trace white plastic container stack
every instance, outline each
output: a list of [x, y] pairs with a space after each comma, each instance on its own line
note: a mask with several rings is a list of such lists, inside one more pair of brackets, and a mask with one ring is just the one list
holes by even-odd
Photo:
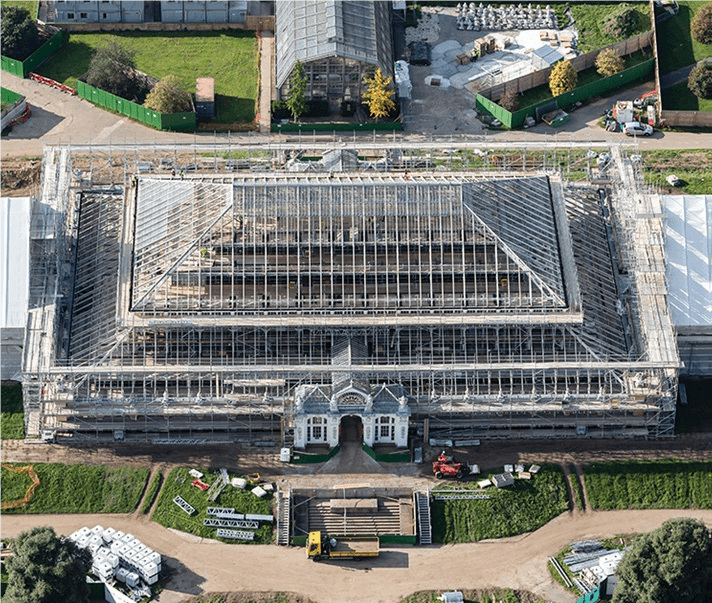
[[110, 551], [106, 547], [102, 546], [96, 550], [93, 554], [93, 560], [95, 564], [102, 561], [106, 558]]
[[123, 582], [125, 583], [128, 572], [129, 571], [124, 568], [120, 568], [115, 572], [115, 577], [118, 581]]
[[118, 555], [120, 550], [124, 546], [122, 542], [119, 541], [115, 541], [111, 543], [110, 548], [111, 553]]
[[81, 527], [78, 531], [81, 535], [87, 535], [90, 533], [90, 529], [88, 527], [84, 526], [85, 527]]
[[105, 543], [110, 543], [113, 541], [116, 530], [110, 527], [106, 528], [103, 532], [102, 537]]
[[129, 545], [124, 544], [119, 551], [118, 556], [122, 559], [127, 559], [132, 549], [132, 547], [128, 546]]
[[121, 541], [125, 534], [124, 532], [120, 531], [116, 531], [114, 534], [114, 541]]
[[101, 525], [96, 525], [90, 530], [92, 534], [101, 536], [100, 535], [103, 533], [104, 529]]
[[161, 555], [155, 551], [151, 551], [145, 559], [147, 562], [155, 564], [157, 566], [159, 573], [161, 570]]
[[113, 569], [114, 568], [115, 569], [119, 567], [119, 557], [113, 553], [109, 553], [105, 558], [106, 562], [110, 563]]
[[129, 544], [134, 549], [142, 545], [142, 544], [139, 540], [134, 537], [132, 537], [132, 539], [126, 544]]
[[138, 546], [135, 547], [135, 551], [138, 553], [145, 553], [148, 549], [149, 548], [145, 545], [141, 543], [139, 543]]
[[135, 539], [133, 535], [129, 533], [127, 533], [123, 535], [122, 540], [125, 544], [127, 544], [131, 542], [131, 541]]
[[126, 576], [126, 584], [131, 587], [135, 587], [138, 585], [139, 577], [137, 573], [133, 572], [129, 572]]
[[99, 543], [90, 541], [86, 547], [90, 552], [93, 556], [99, 548], [103, 546]]

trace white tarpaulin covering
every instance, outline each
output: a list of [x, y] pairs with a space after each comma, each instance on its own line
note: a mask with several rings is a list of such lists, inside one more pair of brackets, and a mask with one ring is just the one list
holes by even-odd
[[678, 327], [712, 326], [712, 195], [667, 195], [662, 197], [666, 215], [665, 240], [667, 260], [668, 299], [674, 325]]

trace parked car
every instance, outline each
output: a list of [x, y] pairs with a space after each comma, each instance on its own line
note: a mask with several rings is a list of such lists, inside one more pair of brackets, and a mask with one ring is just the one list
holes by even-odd
[[648, 136], [652, 135], [654, 130], [651, 126], [637, 122], [633, 121], [624, 123], [621, 128], [625, 135], [630, 136]]

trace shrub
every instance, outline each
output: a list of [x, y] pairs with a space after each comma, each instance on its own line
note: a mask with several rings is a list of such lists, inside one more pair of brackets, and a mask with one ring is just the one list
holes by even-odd
[[134, 51], [124, 47], [114, 41], [109, 41], [106, 45], [97, 49], [90, 62], [89, 69], [84, 79], [87, 84], [128, 100], [135, 100], [144, 95], [145, 91], [136, 76]]
[[346, 117], [350, 117], [354, 115], [356, 111], [356, 105], [354, 101], [343, 101], [341, 104], [341, 115]]
[[603, 49], [597, 56], [595, 64], [599, 75], [603, 77], [609, 77], [618, 73], [625, 68], [625, 61], [618, 55], [614, 49]]
[[712, 44], [712, 3], [707, 3], [698, 10], [691, 25], [691, 33], [693, 38], [697, 41], [703, 44]]
[[554, 66], [550, 75], [549, 81], [549, 85], [553, 96], [557, 96], [573, 90], [577, 87], [577, 73], [570, 61], [561, 61]]
[[36, 26], [27, 10], [21, 7], [12, 5], [5, 6], [4, 2], [0, 10], [0, 22], [2, 55], [21, 61], [30, 56], [42, 43]]
[[500, 106], [510, 112], [516, 111], [519, 107], [519, 98], [517, 93], [513, 90], [509, 90], [504, 93], [500, 99], [498, 103]]
[[712, 60], [707, 60], [700, 63], [692, 69], [688, 79], [688, 88], [696, 97], [703, 99], [712, 99]]
[[178, 78], [174, 75], [168, 75], [157, 83], [146, 98], [144, 105], [149, 109], [163, 113], [172, 113], [187, 112], [192, 110], [191, 95], [183, 89]]
[[636, 28], [638, 17], [637, 13], [634, 8], [627, 4], [623, 4], [612, 11], [611, 13], [604, 21], [602, 29], [604, 33], [618, 38], [629, 37]]
[[307, 104], [305, 92], [307, 87], [307, 79], [301, 62], [298, 60], [295, 66], [289, 81], [289, 96], [286, 101], [286, 105], [292, 114], [294, 121], [297, 121], [307, 108]]

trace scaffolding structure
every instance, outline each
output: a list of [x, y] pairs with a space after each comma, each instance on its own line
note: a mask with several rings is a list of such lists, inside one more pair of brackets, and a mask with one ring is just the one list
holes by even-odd
[[[452, 153], [403, 145], [356, 145], [356, 156], [314, 142], [308, 149], [284, 143], [273, 148], [208, 145], [184, 147], [126, 145], [46, 148], [41, 201], [33, 218], [32, 271], [24, 378], [27, 432], [31, 438], [49, 429], [60, 438], [166, 442], [245, 441], [291, 445], [298, 391], [328, 392], [345, 382], [373, 392], [402, 392], [389, 404], [409, 407], [411, 428], [433, 438], [584, 437], [661, 437], [672, 436], [679, 360], [665, 301], [659, 201], [642, 191], [642, 180], [626, 149], [614, 147], [612, 165], [604, 171], [591, 166], [591, 153], [564, 148], [517, 146], [473, 153], [463, 144]], [[305, 157], [335, 157], [347, 171], [315, 170], [295, 174], [294, 161], [317, 163]], [[571, 169], [588, 174], [588, 180], [566, 180]], [[345, 395], [338, 403], [359, 404], [359, 396]], [[191, 164], [190, 174], [170, 174]]]

